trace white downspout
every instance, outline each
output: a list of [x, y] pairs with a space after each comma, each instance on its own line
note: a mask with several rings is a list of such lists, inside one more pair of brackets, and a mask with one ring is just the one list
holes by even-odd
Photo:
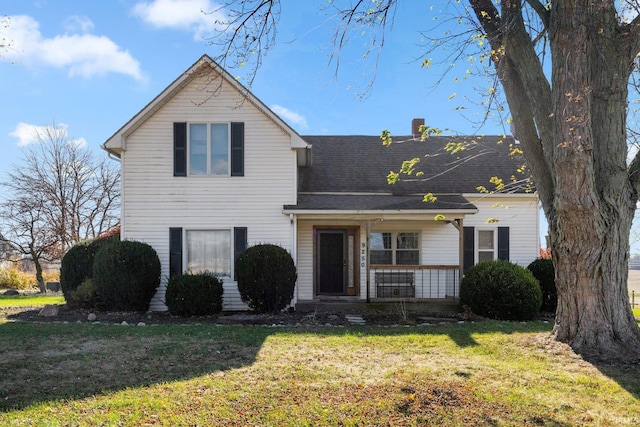
[[[294, 261], [294, 266], [295, 264], [297, 270], [298, 263], [297, 254], [297, 217], [293, 214], [289, 214], [290, 222], [290, 241], [291, 255]], [[292, 305], [294, 308], [298, 301], [299, 285], [298, 280], [296, 280], [296, 285]]]

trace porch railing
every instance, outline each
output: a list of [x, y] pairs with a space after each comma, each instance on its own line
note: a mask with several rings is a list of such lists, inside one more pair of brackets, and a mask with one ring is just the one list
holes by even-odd
[[421, 265], [417, 266], [401, 265], [370, 265], [370, 282], [373, 288], [372, 297], [380, 299], [457, 299], [459, 295], [459, 266], [455, 265], [449, 266], [443, 266]]

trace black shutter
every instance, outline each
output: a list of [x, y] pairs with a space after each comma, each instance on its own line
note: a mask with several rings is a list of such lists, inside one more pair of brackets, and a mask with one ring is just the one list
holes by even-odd
[[509, 227], [498, 227], [498, 260], [509, 260]]
[[235, 227], [234, 230], [234, 280], [236, 280], [235, 269], [235, 264], [243, 251], [247, 248], [247, 227]]
[[174, 176], [179, 176], [183, 177], [187, 175], [187, 123], [173, 123], [173, 133], [174, 155]]
[[463, 227], [463, 272], [466, 273], [475, 263], [475, 231], [474, 227]]
[[244, 176], [244, 122], [233, 122], [231, 125], [231, 176]]
[[170, 234], [169, 239], [169, 254], [170, 258], [169, 262], [170, 270], [170, 276], [179, 275], [183, 273], [182, 262], [182, 228], [170, 228], [169, 231]]

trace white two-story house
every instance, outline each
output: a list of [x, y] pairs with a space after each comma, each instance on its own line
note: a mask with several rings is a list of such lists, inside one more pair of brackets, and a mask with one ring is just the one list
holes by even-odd
[[[434, 137], [422, 142], [416, 134], [419, 121], [413, 121], [412, 135], [393, 138], [399, 142], [385, 148], [378, 136], [301, 136], [205, 54], [103, 144], [104, 149], [120, 160], [122, 179], [121, 238], [146, 242], [156, 249], [162, 264], [163, 281], [149, 309], [165, 311], [164, 296], [167, 277], [187, 271], [209, 270], [223, 276], [225, 310], [244, 310], [234, 278], [234, 260], [246, 247], [260, 243], [278, 244], [290, 252], [298, 268], [298, 280], [292, 305], [328, 300], [361, 301], [395, 300], [436, 301], [456, 301], [461, 276], [468, 267], [482, 260], [507, 259], [526, 266], [538, 256], [539, 246], [538, 200], [535, 194], [515, 184], [510, 192], [478, 193], [480, 184], [491, 190], [490, 178], [499, 176], [509, 183], [518, 173], [521, 162], [509, 155], [515, 141], [506, 137], [467, 138], [468, 150], [454, 155], [444, 149], [453, 137]], [[386, 177], [390, 170], [397, 170], [404, 160], [419, 157], [421, 174], [414, 174], [390, 186]], [[422, 201], [426, 192], [434, 194], [431, 202]]]

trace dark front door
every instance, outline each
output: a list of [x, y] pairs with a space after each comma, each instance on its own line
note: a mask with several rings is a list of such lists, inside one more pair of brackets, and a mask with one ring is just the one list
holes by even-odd
[[322, 294], [345, 295], [345, 275], [347, 262], [345, 251], [345, 240], [346, 232], [343, 230], [318, 230], [317, 239], [317, 275], [318, 293]]

